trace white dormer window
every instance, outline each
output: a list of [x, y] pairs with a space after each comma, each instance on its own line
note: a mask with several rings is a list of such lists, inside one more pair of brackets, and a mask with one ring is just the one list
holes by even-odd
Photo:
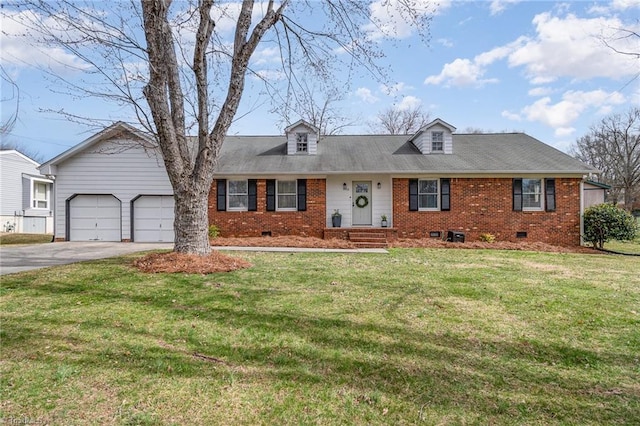
[[443, 152], [444, 150], [444, 133], [441, 131], [435, 131], [431, 133], [431, 138], [432, 152]]
[[296, 133], [296, 152], [302, 153], [306, 153], [308, 150], [308, 133]]

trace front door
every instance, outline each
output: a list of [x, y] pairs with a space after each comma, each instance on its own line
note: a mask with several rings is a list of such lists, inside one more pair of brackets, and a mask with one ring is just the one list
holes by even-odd
[[353, 191], [352, 198], [353, 201], [352, 226], [372, 226], [372, 220], [371, 187], [371, 181], [354, 181], [352, 184]]

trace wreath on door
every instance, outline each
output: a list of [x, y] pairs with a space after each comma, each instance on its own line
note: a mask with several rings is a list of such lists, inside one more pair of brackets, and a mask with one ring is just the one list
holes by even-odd
[[367, 197], [363, 195], [361, 195], [355, 199], [355, 204], [358, 208], [362, 208], [366, 207], [369, 203], [369, 201]]

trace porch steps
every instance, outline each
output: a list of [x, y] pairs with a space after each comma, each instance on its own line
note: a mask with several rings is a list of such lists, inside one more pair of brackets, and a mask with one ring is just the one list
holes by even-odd
[[387, 248], [388, 244], [386, 234], [381, 232], [365, 232], [359, 231], [357, 232], [349, 232], [348, 236], [350, 241], [356, 246], [360, 248]]

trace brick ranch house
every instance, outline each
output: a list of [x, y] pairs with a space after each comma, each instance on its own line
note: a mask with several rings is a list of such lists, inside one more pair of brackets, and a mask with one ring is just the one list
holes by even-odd
[[[281, 136], [229, 136], [223, 144], [208, 202], [209, 222], [219, 227], [221, 236], [236, 237], [292, 235], [348, 239], [353, 233], [372, 232], [381, 233], [387, 238], [446, 238], [451, 230], [468, 240], [478, 240], [482, 233], [491, 233], [500, 241], [542, 242], [559, 245], [579, 245], [586, 189], [597, 189], [586, 178], [597, 170], [523, 133], [458, 134], [452, 125], [437, 118], [413, 135], [320, 135], [318, 129], [303, 121], [290, 125]], [[123, 123], [117, 123], [41, 166], [40, 172], [55, 179], [56, 240], [173, 241], [173, 203], [172, 190], [154, 142], [150, 137]], [[338, 210], [341, 215], [341, 227], [333, 227], [332, 216]]]

